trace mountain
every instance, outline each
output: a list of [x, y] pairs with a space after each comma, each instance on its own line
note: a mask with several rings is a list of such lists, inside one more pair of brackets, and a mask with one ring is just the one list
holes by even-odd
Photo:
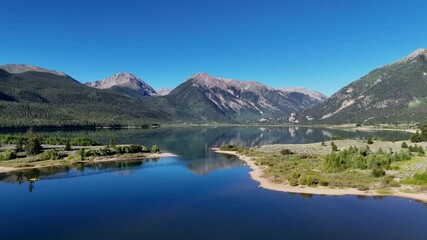
[[53, 70], [49, 70], [35, 66], [23, 64], [7, 64], [5, 65], [0, 65], [0, 68], [10, 73], [21, 73], [33, 71], [34, 72], [49, 73], [60, 76], [70, 78], [69, 76], [64, 73], [55, 71]]
[[[6, 66], [1, 66], [0, 75], [0, 127], [55, 126], [101, 126], [124, 125], [142, 125], [154, 123], [172, 122], [177, 119], [194, 121], [194, 117], [186, 115], [184, 111], [179, 111], [174, 104], [165, 99], [148, 98], [144, 101], [137, 98], [131, 98], [108, 91], [92, 88], [80, 83], [67, 75], [37, 67], [27, 67], [23, 68]], [[11, 72], [3, 70], [8, 68]]]
[[265, 117], [287, 117], [294, 112], [298, 112], [321, 102], [310, 93], [301, 91], [288, 91], [274, 89], [253, 81], [239, 81], [221, 78], [215, 78], [204, 73], [196, 74], [166, 95], [160, 96], [148, 85], [137, 77], [129, 73], [119, 73], [110, 78], [85, 85], [64, 73], [33, 66], [18, 64], [1, 65], [0, 72], [0, 127], [57, 126], [113, 126], [144, 125], [157, 123], [210, 122], [238, 122], [255, 121]]
[[281, 117], [288, 116], [293, 112], [300, 112], [321, 102], [305, 93], [293, 91], [288, 92], [271, 88], [254, 81], [239, 81], [222, 78], [216, 78], [204, 73], [198, 73], [190, 78], [167, 95], [173, 101], [179, 105], [188, 107], [194, 115], [201, 116], [204, 120], [219, 121], [234, 120], [238, 121], [253, 120], [259, 119], [265, 117]]
[[171, 88], [161, 88], [163, 89], [159, 89], [156, 91], [160, 96], [164, 96], [169, 94], [173, 89]]
[[92, 82], [86, 83], [86, 85], [94, 88], [103, 89], [107, 89], [113, 92], [132, 97], [157, 96], [157, 92], [150, 86], [138, 77], [130, 73], [118, 73], [110, 77], [105, 79]]
[[418, 49], [408, 56], [394, 63], [379, 68], [372, 71], [357, 81], [353, 82], [341, 89], [324, 102], [315, 107], [304, 112], [303, 114], [308, 122], [323, 123], [392, 123], [416, 121], [425, 121], [427, 117], [427, 49]]
[[322, 102], [326, 100], [328, 97], [325, 95], [316, 91], [311, 90], [306, 88], [299, 87], [297, 88], [287, 88], [279, 89], [282, 91], [287, 93], [296, 92], [308, 95], [308, 96], [314, 100], [317, 100], [318, 102]]

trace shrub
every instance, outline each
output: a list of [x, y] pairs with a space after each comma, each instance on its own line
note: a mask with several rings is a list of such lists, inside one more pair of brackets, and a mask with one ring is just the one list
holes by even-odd
[[401, 147], [402, 148], [408, 148], [408, 146], [406, 142], [402, 142]]
[[364, 146], [366, 147], [361, 147], [359, 151], [360, 155], [362, 155], [364, 157], [368, 156], [368, 155], [370, 151], [370, 150], [369, 146]]
[[299, 177], [298, 182], [302, 185], [312, 186], [317, 184], [318, 183], [317, 179], [313, 176], [308, 174], [301, 174], [300, 179]]
[[119, 154], [131, 153], [135, 153], [146, 152], [147, 150], [144, 146], [138, 145], [130, 145], [128, 146], [116, 146], [116, 147], [112, 149]]
[[411, 157], [411, 152], [407, 150], [402, 150], [396, 153], [393, 153], [391, 157], [391, 162], [399, 161], [403, 161], [410, 160], [412, 156]]
[[331, 142], [331, 146], [332, 152], [334, 152], [338, 151], [338, 149], [337, 145], [333, 142]]
[[385, 171], [380, 167], [382, 166], [376, 165], [373, 167], [372, 174], [375, 177], [381, 177], [385, 175]]
[[411, 151], [409, 152], [415, 152], [420, 154], [418, 155], [424, 155], [425, 153], [424, 149], [420, 146], [417, 146], [415, 143], [415, 146], [410, 146], [407, 148]]
[[410, 140], [412, 142], [422, 142], [424, 140], [422, 135], [417, 131], [417, 132], [411, 135]]
[[345, 162], [341, 159], [340, 155], [334, 152], [333, 153], [326, 155], [323, 162], [323, 170], [326, 172], [337, 172], [345, 169], [347, 167], [343, 166]]
[[158, 145], [154, 144], [156, 145], [153, 145], [151, 149], [151, 153], [160, 153], [160, 149], [159, 149]]
[[323, 140], [321, 143], [321, 146], [326, 146], [326, 144]]
[[71, 146], [70, 141], [67, 141], [65, 145], [65, 151], [71, 151]]
[[18, 140], [15, 146], [15, 151], [18, 152], [22, 152], [24, 150], [23, 145], [24, 145], [22, 140]]
[[390, 181], [388, 185], [391, 187], [400, 187], [401, 185], [399, 182], [395, 181], [391, 181], [391, 183]]
[[288, 182], [290, 186], [298, 186], [298, 179], [297, 179], [292, 178], [288, 179]]
[[4, 152], [0, 154], [0, 161], [5, 161], [13, 159], [15, 159], [17, 156], [15, 152], [16, 151], [11, 150], [8, 150], [4, 151]]
[[84, 160], [85, 158], [85, 149], [84, 148], [80, 148], [79, 150], [78, 148], [77, 155], [77, 157], [78, 155], [80, 160]]
[[[143, 147], [139, 145], [129, 145], [131, 146], [126, 146], [125, 148], [125, 152], [128, 153], [138, 153], [143, 151]], [[160, 152], [160, 151], [157, 146], [156, 144], [157, 150], [154, 151], [159, 152]]]
[[373, 144], [373, 141], [371, 137], [370, 136], [367, 140], [367, 144]]
[[220, 147], [219, 149], [223, 151], [237, 151], [238, 149], [238, 147], [233, 144], [229, 143], [230, 144], [226, 144]]
[[411, 142], [418, 142], [427, 141], [427, 124], [422, 124], [424, 125], [420, 125], [420, 129], [421, 131], [422, 132], [418, 131], [410, 136], [412, 137], [410, 138]]
[[280, 150], [280, 152], [281, 154], [287, 156], [285, 155], [290, 155], [294, 154], [291, 150], [287, 149], [284, 149]]
[[58, 154], [55, 150], [51, 149], [49, 150], [47, 150], [38, 155], [37, 159], [42, 161], [45, 160], [57, 160], [58, 158]]
[[365, 191], [369, 190], [369, 186], [366, 184], [357, 184], [357, 187], [356, 185], [357, 190], [361, 191]]
[[322, 179], [319, 181], [319, 185], [322, 186], [329, 186], [329, 182], [326, 180]]

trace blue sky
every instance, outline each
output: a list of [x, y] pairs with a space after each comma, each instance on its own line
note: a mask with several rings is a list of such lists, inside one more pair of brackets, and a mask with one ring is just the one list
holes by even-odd
[[427, 1], [403, 0], [309, 0], [279, 1], [267, 0], [261, 1], [239, 0], [193, 0], [121, 1], [103, 0], [69, 1], [65, 0], [47, 1], [2, 0], [0, 10], [0, 64], [13, 63], [26, 63], [64, 72], [82, 82], [103, 79], [117, 72], [125, 71], [135, 73], [155, 88], [175, 87], [197, 72], [207, 72], [214, 76], [245, 80], [255, 80], [276, 88], [294, 86], [307, 87], [329, 95], [374, 69], [402, 58], [418, 48], [427, 48]]

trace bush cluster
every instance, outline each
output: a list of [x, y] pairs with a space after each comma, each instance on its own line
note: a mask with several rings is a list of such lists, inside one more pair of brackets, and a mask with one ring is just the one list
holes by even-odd
[[14, 159], [17, 157], [16, 152], [12, 150], [7, 150], [3, 152], [0, 155], [0, 161], [4, 161]]
[[334, 152], [325, 156], [323, 163], [323, 170], [330, 173], [343, 171], [347, 169], [372, 169], [374, 176], [378, 177], [384, 175], [384, 170], [390, 167], [391, 162], [408, 160], [411, 159], [411, 152], [402, 150], [400, 152], [394, 153], [390, 151], [386, 152], [381, 149], [374, 153], [370, 151], [369, 147], [367, 146], [359, 149], [355, 147], [350, 147], [340, 152]]
[[222, 145], [219, 149], [223, 151], [236, 151], [240, 148], [238, 147], [233, 144], [229, 143], [229, 144]]
[[[83, 149], [79, 149], [77, 152], [77, 157], [73, 157], [78, 160], [83, 160], [88, 157], [92, 157], [109, 156], [113, 155], [122, 154], [135, 153], [150, 152], [145, 146], [139, 145], [131, 145], [127, 146], [118, 146], [111, 148], [106, 147], [98, 149], [89, 149], [87, 150]], [[157, 150], [160, 151], [158, 148], [157, 146]]]
[[424, 149], [420, 146], [414, 145], [416, 146], [410, 146], [408, 147], [409, 151], [417, 153], [422, 156], [423, 155], [425, 155], [425, 153]]
[[56, 151], [52, 149], [48, 150], [46, 150], [37, 156], [37, 159], [41, 161], [46, 160], [57, 160], [59, 157], [57, 151]]

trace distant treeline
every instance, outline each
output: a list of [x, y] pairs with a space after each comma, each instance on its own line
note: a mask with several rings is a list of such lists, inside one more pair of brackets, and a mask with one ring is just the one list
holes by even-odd
[[160, 124], [155, 123], [151, 124], [109, 124], [103, 125], [95, 123], [73, 124], [62, 124], [60, 123], [52, 125], [37, 125], [29, 122], [28, 125], [24, 124], [25, 125], [10, 125], [0, 124], [0, 134], [2, 130], [3, 131], [13, 130], [16, 131], [25, 131], [31, 128], [37, 131], [61, 130], [92, 130], [100, 128], [120, 129], [125, 128], [135, 128], [144, 129], [155, 128], [160, 127]]
[[[40, 135], [41, 136], [37, 136], [37, 137], [41, 144], [52, 145], [66, 145], [68, 144], [72, 146], [94, 146], [101, 145], [101, 144], [93, 140], [86, 138], [81, 137], [69, 138], [54, 137], [50, 136]], [[28, 142], [28, 137], [25, 135], [0, 135], [0, 144], [18, 144], [22, 143], [23, 144], [27, 142]]]

